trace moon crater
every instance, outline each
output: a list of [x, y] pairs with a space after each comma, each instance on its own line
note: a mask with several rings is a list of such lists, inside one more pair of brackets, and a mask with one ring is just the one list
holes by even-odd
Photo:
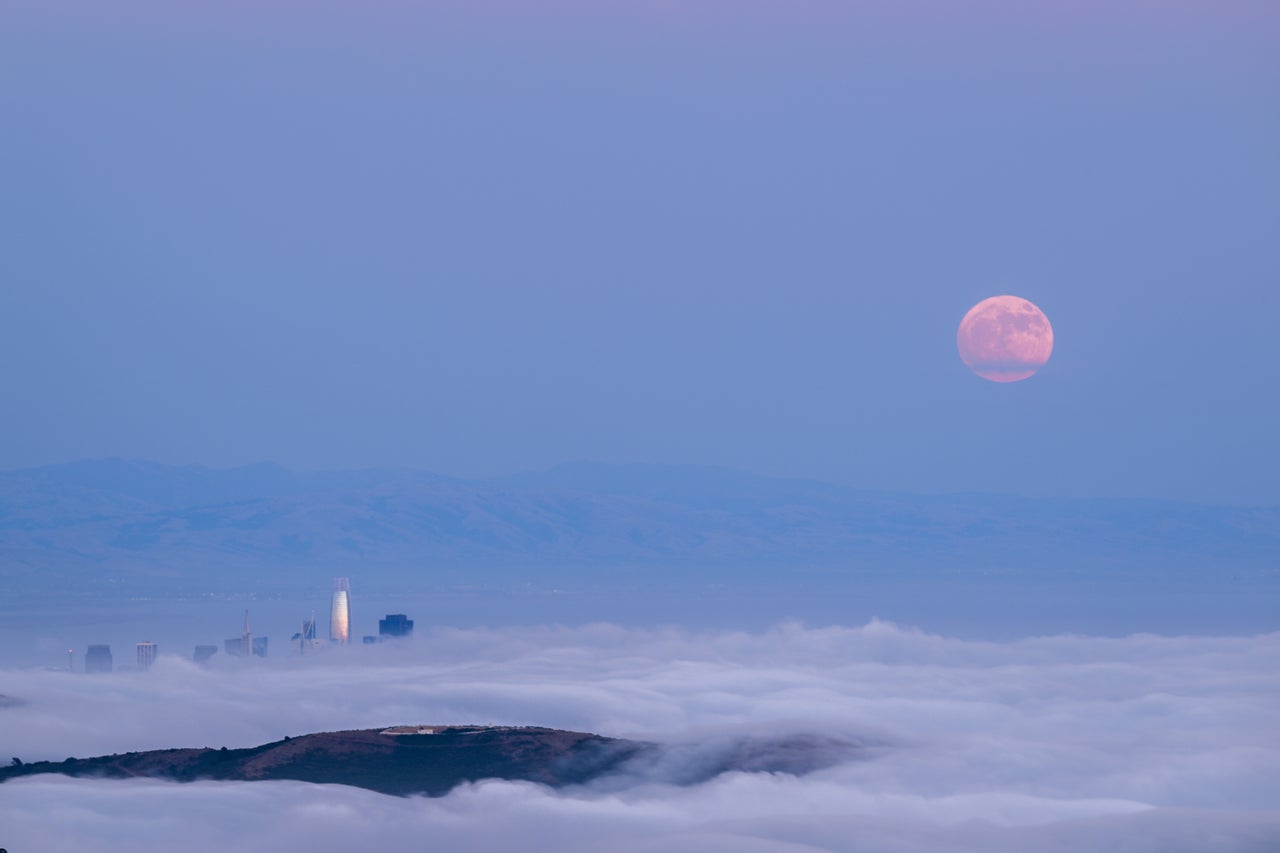
[[1031, 376], [1047, 362], [1052, 351], [1054, 338], [1053, 330], [1046, 315], [1033, 303], [1018, 296], [1002, 295], [985, 299], [966, 312], [957, 332], [957, 344], [962, 361], [979, 376], [991, 381], [1004, 383], [1020, 381]]

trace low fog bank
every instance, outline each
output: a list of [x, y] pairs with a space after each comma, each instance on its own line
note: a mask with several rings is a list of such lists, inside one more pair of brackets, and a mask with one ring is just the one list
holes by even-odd
[[[874, 621], [860, 628], [809, 628], [791, 623], [760, 633], [625, 629], [610, 625], [429, 632], [409, 642], [202, 668], [164, 655], [151, 671], [89, 676], [30, 670], [0, 671], [0, 692], [25, 701], [0, 709], [0, 757], [30, 761], [179, 746], [249, 746], [304, 732], [423, 722], [533, 724], [662, 742], [666, 748], [629, 776], [559, 793], [528, 784], [487, 782], [464, 787], [439, 800], [399, 800], [349, 788], [278, 783], [126, 783], [39, 776], [5, 783], [0, 801], [0, 845], [12, 850], [172, 849], [276, 850], [301, 843], [322, 850], [358, 849], [375, 831], [380, 842], [436, 840], [437, 849], [509, 850], [536, 836], [544, 850], [1066, 850], [1104, 847], [1125, 850], [1270, 850], [1280, 845], [1280, 739], [1274, 721], [1280, 688], [1273, 675], [1280, 633], [1248, 637], [1056, 636], [1001, 643], [957, 640]], [[724, 756], [778, 756], [796, 745], [794, 773], [715, 773]]]
[[0, 805], [0, 823], [8, 849], [66, 853], [111, 853], [123, 849], [274, 853], [281, 850], [343, 851], [379, 848], [503, 853], [524, 849], [634, 853], [796, 853], [819, 851], [882, 851], [894, 853], [1063, 851], [1105, 850], [1138, 853], [1271, 853], [1280, 837], [1280, 818], [1274, 813], [1148, 807], [1127, 801], [1040, 799], [1013, 794], [936, 798], [866, 792], [841, 781], [736, 773], [691, 789], [654, 787], [625, 793], [560, 795], [530, 783], [487, 782], [465, 786], [442, 799], [401, 799], [350, 788], [287, 782], [178, 784], [147, 781], [105, 782], [38, 776], [7, 783]]

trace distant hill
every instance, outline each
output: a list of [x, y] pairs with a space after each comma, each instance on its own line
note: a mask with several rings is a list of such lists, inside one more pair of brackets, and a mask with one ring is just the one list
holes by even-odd
[[689, 466], [571, 464], [528, 475], [483, 481], [460, 480], [416, 471], [295, 472], [268, 464], [225, 470], [106, 460], [0, 472], [0, 569], [10, 589], [191, 586], [241, 588], [246, 580], [282, 582], [358, 567], [364, 576], [430, 573], [441, 581], [520, 576], [532, 569], [554, 568], [559, 576], [607, 583], [616, 569], [640, 569], [647, 577], [679, 579], [689, 572], [741, 579], [759, 571], [927, 573], [978, 571], [1274, 572], [1280, 565], [1280, 509], [1205, 506], [1146, 500], [1053, 500], [984, 495], [927, 496], [864, 491], [813, 481], [776, 479], [723, 469]]
[[16, 764], [0, 770], [0, 782], [19, 776], [43, 773], [110, 778], [152, 777], [177, 781], [214, 780], [291, 780], [352, 785], [386, 793], [442, 795], [462, 782], [490, 778], [528, 780], [555, 786], [584, 782], [618, 766], [643, 748], [641, 744], [547, 728], [437, 727], [432, 734], [392, 735], [377, 729], [311, 734], [244, 749], [169, 749], [54, 762]]
[[0, 782], [22, 776], [49, 773], [81, 777], [116, 778], [148, 777], [184, 782], [200, 780], [289, 780], [350, 785], [395, 795], [424, 794], [439, 797], [463, 782], [487, 779], [524, 780], [559, 787], [610, 778], [619, 787], [638, 780], [659, 780], [674, 784], [693, 784], [733, 770], [803, 774], [844, 761], [856, 754], [859, 745], [839, 739], [807, 735], [792, 735], [775, 738], [741, 738], [693, 750], [539, 727], [473, 726], [409, 726], [393, 728], [308, 734], [246, 749], [168, 749], [53, 762], [19, 763], [0, 769]]

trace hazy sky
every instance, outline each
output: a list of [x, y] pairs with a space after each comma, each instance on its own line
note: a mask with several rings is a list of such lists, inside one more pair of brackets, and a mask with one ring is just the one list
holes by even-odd
[[[707, 2], [71, 2], [7, 2], [0, 17], [0, 397], [4, 427], [0, 468], [114, 455], [223, 466], [271, 459], [294, 467], [415, 466], [458, 475], [501, 474], [576, 459], [712, 463], [889, 489], [1160, 496], [1280, 503], [1280, 359], [1275, 348], [1280, 282], [1280, 13], [1268, 2]], [[971, 375], [955, 354], [955, 326], [973, 302], [1003, 292], [1035, 301], [1055, 324], [1056, 352], [1044, 371], [1022, 384], [995, 386]]]

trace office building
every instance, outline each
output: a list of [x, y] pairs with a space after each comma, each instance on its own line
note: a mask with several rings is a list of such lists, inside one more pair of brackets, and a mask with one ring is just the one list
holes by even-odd
[[268, 656], [268, 637], [240, 637], [238, 638], [230, 638], [224, 641], [224, 651], [228, 656], [237, 657], [243, 657], [254, 656], [264, 658]]
[[403, 614], [389, 614], [383, 619], [379, 620], [379, 635], [384, 638], [402, 638], [412, 636], [414, 622]]
[[207, 661], [217, 653], [217, 645], [196, 645], [194, 650], [193, 659], [196, 663], [202, 663]]
[[88, 645], [85, 657], [85, 669], [86, 673], [101, 672], [111, 672], [113, 668], [113, 660], [109, 645], [99, 645]]
[[377, 644], [381, 639], [377, 636], [370, 635], [366, 635], [362, 637], [362, 644], [367, 645]]
[[243, 630], [241, 636], [237, 638], [231, 638], [224, 641], [224, 649], [227, 656], [245, 657], [254, 656], [267, 657], [267, 637], [253, 637], [250, 628], [249, 613], [246, 609]]
[[155, 661], [158, 651], [158, 645], [152, 642], [140, 642], [136, 644], [136, 658], [138, 668], [144, 670], [149, 668]]
[[350, 635], [350, 591], [349, 578], [336, 578], [335, 583], [335, 589], [332, 600], [329, 633], [330, 643], [343, 644], [349, 643]]
[[301, 655], [320, 646], [320, 644], [316, 637], [316, 621], [314, 611], [311, 618], [303, 622], [300, 631], [294, 633], [291, 637], [291, 642]]

